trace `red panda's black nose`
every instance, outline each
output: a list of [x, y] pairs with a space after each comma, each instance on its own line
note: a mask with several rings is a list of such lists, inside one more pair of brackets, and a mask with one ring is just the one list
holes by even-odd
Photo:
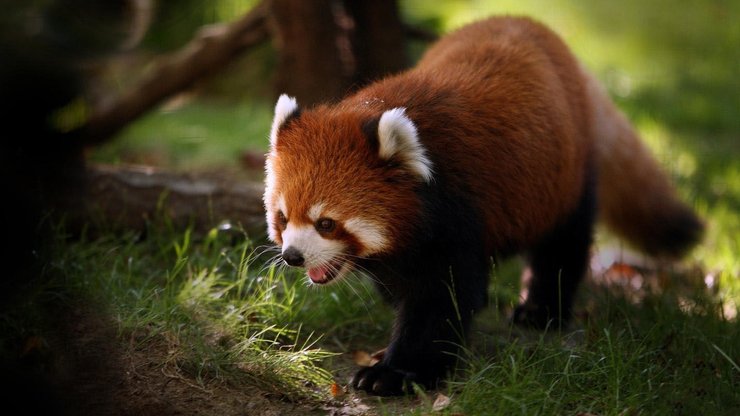
[[284, 260], [288, 265], [293, 266], [300, 267], [304, 265], [304, 258], [301, 252], [297, 249], [293, 247], [288, 247], [284, 252], [283, 250], [282, 256]]

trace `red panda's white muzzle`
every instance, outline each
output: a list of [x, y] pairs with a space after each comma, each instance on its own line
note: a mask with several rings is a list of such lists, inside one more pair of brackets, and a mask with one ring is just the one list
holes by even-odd
[[[306, 269], [308, 276], [313, 283], [322, 284], [327, 283], [337, 277], [343, 266], [342, 262], [334, 261], [333, 262], [325, 263], [315, 267], [310, 267]], [[291, 246], [286, 248], [282, 253], [282, 257], [286, 264], [295, 267], [303, 267], [305, 264], [305, 260], [302, 253], [296, 248]]]
[[352, 267], [346, 260], [345, 246], [343, 242], [336, 240], [326, 239], [320, 236], [312, 226], [295, 226], [290, 223], [282, 233], [283, 245], [282, 257], [286, 264], [295, 267], [304, 267], [311, 282], [317, 284], [325, 284], [349, 272]]

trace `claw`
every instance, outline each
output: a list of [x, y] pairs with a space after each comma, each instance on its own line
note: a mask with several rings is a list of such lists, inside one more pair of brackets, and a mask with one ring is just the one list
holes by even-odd
[[408, 394], [413, 392], [412, 384], [417, 381], [415, 375], [379, 363], [374, 366], [362, 368], [356, 373], [351, 382], [352, 387], [358, 390], [366, 391], [367, 393], [382, 396], [390, 396]]
[[[441, 379], [447, 373], [444, 358], [419, 360], [409, 368], [399, 368], [387, 363], [397, 361], [387, 352], [393, 349], [389, 347], [369, 355], [367, 353], [355, 354], [355, 362], [362, 366], [354, 375], [349, 384], [353, 389], [365, 391], [369, 394], [383, 396], [395, 396], [415, 393], [415, 385], [423, 389], [431, 389], [436, 387]], [[418, 355], [426, 357], [438, 357], [428, 351], [420, 351]]]

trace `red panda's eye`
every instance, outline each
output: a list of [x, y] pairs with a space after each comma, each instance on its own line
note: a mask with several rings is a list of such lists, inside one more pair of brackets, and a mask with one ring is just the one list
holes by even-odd
[[315, 227], [317, 231], [325, 233], [333, 231], [336, 225], [335, 221], [329, 218], [321, 218], [315, 222]]
[[278, 211], [278, 221], [281, 226], [284, 227], [287, 225], [287, 219], [283, 213], [282, 211]]

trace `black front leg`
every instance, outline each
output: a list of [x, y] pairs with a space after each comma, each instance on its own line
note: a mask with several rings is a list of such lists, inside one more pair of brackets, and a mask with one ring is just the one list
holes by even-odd
[[[469, 261], [466, 266], [458, 269], [461, 279], [450, 279], [451, 271], [448, 267], [445, 276], [423, 284], [418, 283], [395, 302], [397, 311], [392, 339], [381, 361], [374, 366], [364, 368], [357, 372], [351, 383], [354, 388], [378, 395], [399, 395], [412, 392], [411, 385], [415, 383], [427, 389], [435, 387], [439, 382], [455, 364], [460, 348], [464, 343], [474, 312], [482, 307], [485, 300], [486, 276], [485, 261]], [[473, 264], [479, 264], [476, 271], [470, 270]]]
[[433, 388], [455, 362], [455, 358], [470, 321], [470, 312], [456, 315], [450, 294], [439, 293], [427, 294], [428, 296], [405, 300], [398, 308], [392, 340], [386, 350], [382, 360], [374, 366], [361, 369], [352, 380], [352, 387], [379, 395], [398, 395], [411, 392], [411, 384], [415, 383], [425, 388]]

